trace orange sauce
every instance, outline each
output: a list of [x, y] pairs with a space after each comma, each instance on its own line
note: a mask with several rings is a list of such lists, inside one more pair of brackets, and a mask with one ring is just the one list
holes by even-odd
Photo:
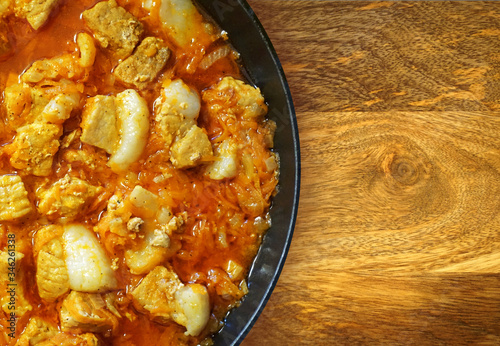
[[[71, 169], [93, 185], [104, 187], [104, 192], [74, 221], [86, 224], [91, 229], [97, 227], [106, 209], [107, 199], [118, 191], [127, 196], [137, 184], [159, 195], [163, 203], [171, 208], [174, 213], [187, 212], [189, 216], [183, 233], [174, 235], [172, 241], [182, 244], [179, 250], [168, 262], [184, 283], [199, 283], [206, 286], [210, 295], [212, 315], [209, 325], [199, 337], [188, 337], [184, 335], [185, 328], [174, 323], [162, 325], [152, 321], [148, 315], [136, 311], [131, 304], [130, 291], [144, 276], [132, 275], [122, 260], [116, 273], [119, 282], [118, 309], [122, 315], [117, 332], [110, 337], [99, 336], [107, 345], [158, 345], [197, 344], [217, 331], [227, 311], [235, 305], [242, 294], [238, 287], [241, 280], [233, 283], [224, 269], [229, 260], [234, 260], [248, 270], [260, 244], [265, 229], [259, 224], [259, 220], [268, 218], [268, 209], [277, 184], [277, 174], [266, 169], [265, 163], [271, 154], [264, 144], [264, 122], [241, 121], [228, 128], [216, 117], [211, 116], [203, 103], [198, 122], [207, 132], [211, 141], [216, 142], [231, 133], [247, 130], [249, 141], [243, 151], [250, 157], [255, 167], [255, 174], [251, 179], [241, 172], [234, 179], [219, 181], [208, 179], [199, 167], [187, 170], [170, 169], [172, 176], [164, 182], [157, 183], [153, 180], [165, 167], [169, 167], [168, 154], [160, 137], [155, 131], [154, 119], [152, 115], [148, 143], [140, 159], [129, 168], [135, 179], [129, 180], [123, 175], [117, 175], [106, 166], [107, 156], [105, 152], [77, 140], [66, 148], [60, 148], [54, 159], [52, 175], [42, 178], [24, 174], [10, 166], [8, 155], [1, 150], [13, 140], [15, 132], [6, 125], [4, 106], [0, 105], [0, 174], [21, 174], [31, 201], [36, 206], [35, 189], [44, 184], [51, 184], [61, 178]], [[75, 36], [81, 32], [89, 32], [81, 18], [81, 13], [99, 1], [93, 0], [62, 0], [45, 25], [37, 31], [33, 30], [26, 21], [10, 16], [5, 19], [13, 48], [9, 54], [0, 58], [0, 88], [2, 101], [5, 87], [18, 82], [19, 75], [36, 60], [53, 57], [76, 51]], [[160, 94], [162, 78], [181, 78], [200, 93], [216, 83], [225, 75], [243, 79], [234, 55], [229, 55], [205, 70], [199, 69], [189, 70], [188, 65], [201, 61], [206, 52], [221, 43], [221, 39], [207, 45], [200, 32], [200, 40], [184, 50], [176, 47], [162, 30], [157, 17], [148, 15], [141, 7], [141, 1], [118, 0], [121, 5], [143, 22], [147, 35], [154, 35], [167, 41], [173, 52], [166, 68], [151, 87], [141, 93], [153, 114], [153, 102]], [[0, 251], [6, 248], [7, 232], [16, 233], [17, 249], [25, 254], [21, 269], [25, 294], [33, 309], [17, 321], [16, 336], [20, 335], [31, 316], [40, 316], [58, 325], [61, 298], [55, 303], [46, 303], [38, 296], [35, 277], [36, 268], [32, 252], [32, 239], [35, 232], [48, 222], [35, 213], [19, 222], [0, 223]], [[87, 97], [103, 94], [115, 94], [126, 89], [122, 84], [109, 82], [112, 69], [116, 63], [108, 51], [99, 47], [91, 76], [83, 82]], [[111, 234], [103, 232], [98, 236], [111, 257], [122, 257], [127, 245]], [[67, 151], [82, 149], [96, 158], [99, 169], [91, 169], [86, 165], [66, 160]], [[64, 124], [63, 137], [79, 127], [82, 113], [80, 108]], [[242, 201], [256, 199], [257, 210], [249, 209], [242, 205]], [[7, 318], [0, 309], [0, 332], [7, 329]], [[16, 338], [4, 341], [14, 346]], [[233, 294], [228, 299], [227, 292]]]

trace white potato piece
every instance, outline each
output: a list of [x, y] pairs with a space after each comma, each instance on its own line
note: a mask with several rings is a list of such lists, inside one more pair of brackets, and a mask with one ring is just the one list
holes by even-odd
[[202, 24], [201, 17], [198, 11], [191, 0], [161, 0], [159, 12], [160, 19], [162, 22], [165, 28], [173, 40], [181, 47], [183, 47], [189, 44], [195, 36], [197, 28]]
[[146, 145], [149, 128], [149, 110], [146, 102], [134, 89], [129, 89], [117, 94], [115, 99], [117, 110], [118, 122], [121, 124], [119, 128], [120, 142], [116, 152], [110, 158], [108, 163], [112, 170], [117, 173], [125, 171], [128, 167], [140, 157]]
[[210, 307], [208, 291], [205, 286], [198, 284], [189, 284], [177, 290], [175, 294], [176, 305], [176, 309], [172, 316], [175, 322], [186, 327], [185, 335], [197, 336], [205, 327], [208, 321], [210, 314]]
[[63, 236], [66, 266], [68, 271], [70, 289], [83, 292], [98, 292], [116, 288], [117, 282], [112, 269], [110, 261], [101, 245], [95, 235], [83, 225], [75, 224], [65, 225]]
[[166, 113], [174, 115], [182, 115], [190, 120], [196, 120], [199, 114], [201, 106], [200, 97], [197, 92], [184, 83], [180, 78], [172, 81], [164, 83], [164, 87], [162, 90], [161, 102], [167, 105], [168, 109]]
[[157, 213], [159, 209], [159, 203], [157, 195], [145, 189], [141, 186], [137, 185], [130, 194], [129, 199], [132, 204], [137, 208], [143, 209], [142, 211], [151, 216]]
[[216, 157], [219, 158], [207, 167], [207, 171], [210, 178], [216, 180], [221, 180], [227, 178], [231, 178], [236, 176], [238, 163], [238, 145], [233, 139], [229, 138], [223, 141], [216, 150]]

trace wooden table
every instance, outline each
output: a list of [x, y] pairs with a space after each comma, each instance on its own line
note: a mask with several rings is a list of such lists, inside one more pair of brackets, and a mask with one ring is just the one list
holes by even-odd
[[357, 2], [250, 0], [251, 4], [274, 44], [285, 70], [295, 102], [302, 150], [302, 186], [299, 213], [292, 245], [281, 277], [268, 304], [243, 345], [293, 345], [300, 344], [329, 345], [384, 344], [422, 345], [500, 344], [500, 2]]

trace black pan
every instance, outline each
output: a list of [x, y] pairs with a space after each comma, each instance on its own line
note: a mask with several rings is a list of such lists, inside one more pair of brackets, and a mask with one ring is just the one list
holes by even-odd
[[271, 211], [272, 225], [265, 236], [249, 274], [248, 281], [249, 292], [239, 307], [235, 308], [228, 314], [223, 329], [214, 337], [215, 345], [237, 345], [241, 343], [264, 308], [276, 284], [284, 263], [291, 241], [298, 208], [300, 177], [300, 155], [298, 129], [291, 94], [282, 68], [276, 53], [268, 37], [256, 16], [246, 1], [242, 0], [196, 0], [201, 7], [223, 30], [227, 31], [232, 45], [241, 55], [243, 68], [251, 82], [260, 88], [269, 106], [269, 117], [278, 123], [275, 138], [275, 149], [280, 155], [280, 167], [281, 171], [279, 187], [279, 192], [273, 200]]

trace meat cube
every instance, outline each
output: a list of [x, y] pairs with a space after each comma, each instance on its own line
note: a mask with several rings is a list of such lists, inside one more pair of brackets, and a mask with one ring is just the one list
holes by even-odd
[[25, 83], [18, 83], [5, 88], [4, 93], [4, 104], [6, 112], [8, 124], [14, 129], [35, 121], [38, 116], [50, 101], [44, 94], [43, 89], [36, 87], [31, 87]]
[[48, 244], [54, 239], [60, 239], [63, 234], [64, 230], [61, 225], [56, 225], [52, 224], [52, 225], [45, 226], [39, 229], [34, 235], [33, 252], [35, 258], [39, 252]]
[[57, 4], [58, 0], [15, 0], [15, 12], [17, 16], [22, 18], [26, 18], [31, 26], [36, 30], [40, 28], [47, 20], [51, 12]]
[[122, 7], [118, 6], [115, 0], [100, 2], [92, 8], [83, 12], [83, 18], [90, 29], [94, 34], [95, 38], [103, 48], [109, 48], [115, 52], [118, 58], [122, 59], [130, 55], [139, 42], [144, 30], [142, 23], [136, 18]]
[[118, 319], [112, 312], [107, 309], [106, 303], [102, 297], [98, 294], [85, 293], [72, 291], [63, 301], [60, 312], [61, 330], [64, 332], [75, 332], [73, 333], [89, 332], [102, 333], [106, 336], [110, 336], [116, 329], [119, 323]]
[[149, 130], [149, 111], [146, 101], [133, 89], [128, 89], [114, 96], [98, 96], [89, 100], [84, 111], [83, 120], [81, 125], [83, 130], [81, 140], [86, 143], [97, 146], [105, 150], [112, 155], [108, 163], [112, 170], [116, 172], [121, 172], [125, 170], [140, 157], [145, 147]]
[[165, 141], [165, 145], [168, 147], [171, 145], [175, 138], [183, 136], [196, 122], [201, 107], [200, 98], [197, 92], [184, 83], [181, 79], [163, 83], [164, 87], [161, 94], [155, 102], [155, 119], [159, 128], [159, 132]]
[[82, 66], [82, 59], [75, 53], [70, 54], [65, 54], [51, 58], [38, 60], [33, 63], [21, 76], [21, 81], [29, 83], [37, 83], [43, 80], [52, 80], [50, 81], [60, 80], [64, 83], [68, 84], [68, 79], [72, 79], [74, 80], [87, 77], [88, 70]]
[[111, 154], [115, 153], [119, 140], [119, 135], [117, 127], [116, 110], [115, 102], [113, 96], [106, 96], [98, 95], [87, 100], [82, 116], [82, 124], [81, 122], [82, 132], [81, 141], [88, 144], [93, 145], [102, 149]]
[[[59, 297], [69, 291], [69, 277], [64, 258], [63, 246], [61, 242], [60, 238], [56, 237], [41, 247], [41, 248], [37, 255], [36, 264], [36, 280], [39, 294], [41, 298], [49, 302], [54, 301]], [[45, 230], [37, 232], [36, 242], [41, 237]], [[49, 226], [46, 231], [51, 232], [51, 227]]]
[[54, 336], [58, 333], [57, 327], [39, 317], [32, 317], [16, 343], [15, 346], [25, 346], [38, 345], [48, 340]]
[[172, 114], [168, 114], [156, 118], [159, 130], [158, 132], [160, 133], [165, 142], [165, 146], [168, 148], [172, 144], [176, 137], [182, 135], [196, 123], [189, 119], [183, 119], [182, 115]]
[[148, 311], [154, 319], [164, 323], [168, 321], [172, 320], [186, 327], [186, 335], [196, 336], [203, 330], [207, 323], [210, 315], [210, 306], [207, 288], [198, 284], [192, 284], [184, 285], [173, 271], [162, 266], [158, 266], [150, 272], [132, 292], [136, 309]]
[[206, 133], [198, 126], [194, 125], [189, 130], [185, 135], [185, 136], [175, 142], [171, 148], [171, 156], [170, 160], [175, 167], [180, 169], [193, 167], [202, 162], [209, 160], [213, 153], [211, 144]]
[[4, 175], [0, 177], [0, 221], [9, 221], [17, 219], [26, 215], [31, 212], [32, 208], [31, 204], [28, 198], [28, 194], [20, 177], [16, 175]]
[[170, 50], [161, 39], [153, 37], [147, 37], [142, 41], [133, 54], [118, 65], [113, 72], [115, 76], [127, 86], [135, 86], [140, 89], [146, 88], [149, 83], [153, 81], [164, 67], [165, 66], [170, 55]]
[[175, 308], [175, 292], [183, 286], [183, 285], [176, 273], [162, 266], [157, 266], [151, 271], [131, 293], [134, 299], [135, 306], [140, 310], [146, 310], [156, 319], [163, 322], [171, 321], [171, 315]]
[[46, 176], [51, 173], [52, 167], [53, 157], [58, 150], [59, 144], [58, 140], [62, 133], [62, 126], [43, 123], [34, 123], [22, 127], [17, 130], [17, 134], [13, 143], [8, 147], [7, 152], [11, 153], [10, 162], [13, 167], [19, 169], [23, 169], [26, 173], [30, 173], [39, 176]]
[[69, 163], [73, 163], [77, 162], [84, 165], [88, 166], [89, 168], [98, 172], [103, 170], [105, 166], [107, 161], [107, 157], [103, 157], [100, 155], [90, 152], [86, 150], [75, 150], [71, 149], [73, 150], [68, 150], [64, 152], [63, 156], [65, 160]]
[[[14, 312], [16, 313], [17, 317], [21, 317], [25, 314], [33, 309], [30, 303], [26, 298], [24, 291], [25, 284], [24, 273], [21, 269], [26, 268], [26, 265], [21, 265], [24, 255], [21, 253], [16, 251], [13, 256], [11, 252], [4, 251], [0, 251], [0, 282], [3, 286], [8, 283], [16, 287], [14, 302], [7, 289], [3, 290], [0, 290], [0, 305], [2, 310], [7, 314]], [[9, 265], [12, 261], [12, 257], [15, 259], [14, 270], [15, 275], [13, 275]]]
[[89, 203], [96, 195], [102, 191], [102, 187], [96, 187], [82, 180], [68, 174], [56, 182], [49, 189], [40, 189], [36, 192], [39, 199], [38, 211], [50, 217], [63, 217], [68, 220], [74, 219]]
[[[32, 100], [29, 85], [22, 83], [18, 83], [9, 86], [5, 88], [4, 93], [4, 102], [3, 102], [6, 111], [7, 121], [11, 127], [16, 128], [25, 124], [25, 119], [27, 114], [23, 117], [20, 115], [24, 113], [28, 113], [31, 107]], [[26, 119], [29, 121], [30, 119]]]
[[[19, 83], [11, 85], [4, 90], [4, 102], [7, 118], [7, 122], [11, 128], [15, 129], [28, 124], [36, 122], [47, 122], [55, 124], [61, 124], [70, 117], [72, 111], [79, 106], [80, 100], [80, 95], [75, 84], [67, 80], [62, 80], [56, 83], [58, 88], [62, 92], [54, 97], [52, 93], [48, 93], [46, 88], [37, 85], [31, 86], [27, 83]], [[34, 72], [37, 78], [43, 79], [47, 76], [40, 72]], [[51, 69], [51, 73], [55, 71]]]
[[14, 273], [16, 277], [20, 269], [20, 261], [24, 258], [24, 254], [20, 252], [14, 252], [14, 256], [9, 255], [8, 251], [0, 251], [0, 283], [8, 282], [9, 278], [13, 274], [9, 275], [11, 271], [9, 264], [9, 258], [14, 257], [15, 261], [14, 269]]
[[42, 228], [35, 233], [33, 251], [36, 263], [36, 280], [39, 294], [42, 299], [50, 302], [55, 300], [62, 295], [69, 291], [69, 279], [64, 257], [63, 245], [61, 241], [63, 232], [63, 228], [58, 225], [50, 225]]
[[254, 119], [263, 116], [267, 111], [267, 106], [261, 93], [259, 88], [256, 88], [232, 77], [225, 77], [217, 84], [203, 93], [202, 98], [209, 105], [208, 110], [216, 115], [221, 112], [228, 113], [234, 116], [238, 116], [244, 119]]

